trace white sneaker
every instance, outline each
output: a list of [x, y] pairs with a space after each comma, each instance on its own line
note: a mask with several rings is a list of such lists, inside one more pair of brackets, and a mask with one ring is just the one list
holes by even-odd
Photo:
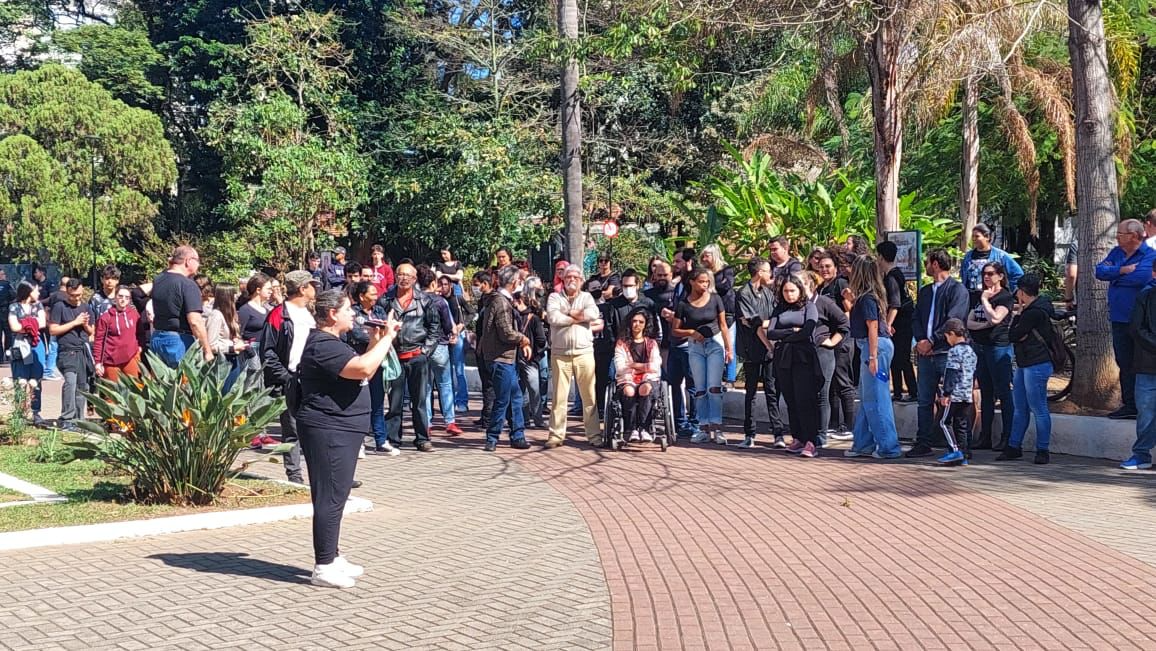
[[749, 436], [744, 438], [743, 442], [738, 445], [739, 448], [746, 449], [751, 449], [755, 448], [755, 441], [754, 437]]
[[640, 430], [640, 437], [643, 442], [653, 442], [654, 438], [652, 434], [646, 430]]
[[365, 458], [365, 446], [363, 445], [362, 444], [359, 448], [358, 454], [357, 458], [360, 460]]
[[641, 441], [639, 431], [636, 429], [631, 431], [630, 436], [629, 434], [628, 442], [637, 442]]
[[356, 582], [353, 577], [349, 576], [345, 571], [345, 567], [341, 565], [336, 561], [327, 565], [315, 565], [311, 579], [311, 583], [316, 586], [337, 588], [341, 589], [354, 587]]
[[835, 441], [850, 441], [854, 439], [854, 433], [847, 431], [842, 432], [830, 432], [828, 435], [828, 439]]
[[704, 443], [711, 442], [713, 437], [712, 437], [711, 433], [704, 431], [700, 431], [696, 433], [691, 437], [691, 443]]
[[714, 443], [719, 445], [723, 445], [723, 446], [727, 445], [727, 440], [725, 436], [721, 431], [716, 431], [714, 435]]
[[393, 447], [391, 443], [387, 440], [382, 447], [380, 451], [390, 456], [397, 456], [401, 454], [399, 449]]
[[362, 566], [350, 563], [344, 556], [339, 555], [334, 560], [333, 564], [342, 570], [348, 576], [352, 578], [361, 577], [364, 573], [364, 567]]

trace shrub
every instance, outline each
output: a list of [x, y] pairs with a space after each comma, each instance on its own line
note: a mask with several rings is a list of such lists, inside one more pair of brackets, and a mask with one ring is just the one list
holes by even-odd
[[35, 380], [22, 380], [14, 381], [10, 378], [4, 378], [0, 383], [0, 444], [21, 444], [26, 436], [28, 428], [31, 404], [31, 392], [29, 388], [29, 383], [35, 383]]
[[148, 369], [139, 379], [121, 375], [115, 383], [100, 379], [90, 400], [101, 421], [77, 423], [92, 437], [74, 446], [127, 473], [131, 477], [133, 498], [140, 502], [182, 505], [204, 505], [212, 502], [220, 494], [239, 451], [257, 434], [279, 416], [284, 403], [271, 397], [268, 389], [261, 388], [260, 373], [244, 370], [228, 394], [220, 391], [229, 372], [226, 365], [205, 363], [195, 345], [174, 370], [152, 354], [148, 354]]

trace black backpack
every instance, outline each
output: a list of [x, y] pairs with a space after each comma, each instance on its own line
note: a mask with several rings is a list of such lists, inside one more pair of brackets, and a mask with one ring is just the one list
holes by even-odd
[[1033, 329], [1032, 334], [1039, 342], [1043, 344], [1048, 351], [1053, 367], [1053, 373], [1063, 373], [1067, 368], [1069, 357], [1067, 348], [1064, 342], [1062, 330], [1060, 329], [1059, 324], [1049, 318], [1049, 322], [1048, 329], [1051, 333], [1046, 338], [1041, 335], [1038, 329]]

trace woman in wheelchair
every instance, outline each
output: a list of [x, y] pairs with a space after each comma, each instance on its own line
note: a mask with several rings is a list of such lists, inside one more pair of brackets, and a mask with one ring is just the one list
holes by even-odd
[[629, 442], [652, 441], [651, 422], [653, 418], [652, 397], [661, 374], [661, 359], [658, 342], [655, 337], [655, 325], [648, 309], [641, 307], [632, 311], [627, 318], [628, 327], [621, 329], [615, 349], [614, 358], [617, 385], [616, 398], [621, 404], [625, 432], [629, 432]]

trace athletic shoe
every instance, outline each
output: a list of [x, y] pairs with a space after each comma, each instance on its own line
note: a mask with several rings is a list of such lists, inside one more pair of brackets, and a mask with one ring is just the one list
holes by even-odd
[[944, 465], [956, 465], [966, 461], [965, 456], [962, 451], [957, 450], [949, 452], [937, 459], [937, 463]]
[[724, 434], [720, 431], [715, 431], [713, 440], [716, 444], [725, 446], [727, 444], [727, 440]]
[[375, 452], [381, 454], [386, 454], [389, 456], [396, 456], [400, 455], [400, 451], [387, 440], [383, 445], [375, 446]]
[[901, 458], [903, 456], [901, 452], [899, 452], [889, 455], [885, 455], [876, 451], [872, 452], [870, 456], [874, 459], [879, 460], [892, 460]]
[[345, 566], [338, 564], [335, 559], [335, 562], [325, 565], [315, 565], [311, 578], [311, 582], [314, 586], [337, 588], [341, 589], [354, 587], [356, 583], [353, 577], [349, 576], [345, 571]]
[[1007, 445], [1001, 453], [1001, 454], [996, 457], [995, 461], [1000, 461], [1017, 460], [1021, 459], [1023, 455], [1022, 448], [1014, 447]]
[[644, 430], [640, 430], [640, 437], [643, 442], [654, 442], [654, 437], [648, 430], [642, 429]]
[[486, 452], [492, 452], [496, 451], [497, 447], [497, 441], [491, 441], [487, 440], [484, 445], [483, 450]]
[[1126, 470], [1144, 470], [1151, 469], [1154, 465], [1150, 462], [1141, 462], [1137, 456], [1133, 455], [1133, 456], [1121, 463], [1119, 468]]
[[853, 432], [846, 431], [841, 432], [832, 432], [828, 434], [828, 439], [835, 441], [849, 441], [853, 440], [854, 436]]
[[1036, 452], [1033, 463], [1039, 465], [1047, 465], [1050, 461], [1050, 452], [1047, 450], [1040, 450]]
[[364, 567], [362, 566], [350, 563], [344, 556], [339, 555], [334, 560], [333, 564], [337, 566], [343, 570], [348, 577], [357, 578], [364, 574]]
[[755, 438], [752, 436], [745, 436], [743, 442], [738, 445], [739, 448], [744, 449], [751, 449], [755, 448]]
[[691, 437], [691, 442], [696, 444], [712, 442], [713, 438], [709, 432], [702, 431], [701, 430], [694, 433]]
[[[1137, 415], [1137, 409], [1123, 406], [1107, 415], [1109, 419], [1119, 420], [1130, 419], [1135, 419]], [[46, 375], [45, 379], [49, 379]]]
[[792, 443], [786, 448], [788, 452], [796, 454], [801, 453], [801, 452], [805, 446], [803, 442], [799, 439], [793, 439]]
[[529, 449], [531, 447], [529, 442], [523, 437], [521, 438], [515, 439], [510, 442], [510, 447], [514, 449], [523, 450]]
[[250, 442], [250, 449], [258, 450], [262, 448], [263, 444], [261, 436], [254, 436]]
[[418, 451], [423, 452], [432, 452], [434, 449], [433, 443], [428, 440], [424, 440], [419, 442], [415, 443], [415, 447]]
[[815, 447], [813, 443], [808, 442], [801, 450], [799, 453], [801, 457], [808, 458], [815, 458], [818, 454]]
[[641, 439], [639, 431], [636, 429], [631, 431], [630, 436], [629, 434], [628, 442], [635, 443], [640, 441]]
[[860, 458], [869, 457], [873, 455], [873, 453], [858, 451], [852, 449], [850, 450], [845, 450], [843, 454], [844, 458]]
[[784, 449], [788, 447], [782, 435], [775, 435], [773, 440], [772, 447], [778, 449]]
[[455, 423], [449, 423], [446, 427], [446, 432], [448, 436], [459, 436], [463, 434], [463, 432], [459, 426]]
[[917, 443], [904, 455], [908, 458], [913, 458], [924, 457], [932, 455], [934, 451], [930, 446]]

